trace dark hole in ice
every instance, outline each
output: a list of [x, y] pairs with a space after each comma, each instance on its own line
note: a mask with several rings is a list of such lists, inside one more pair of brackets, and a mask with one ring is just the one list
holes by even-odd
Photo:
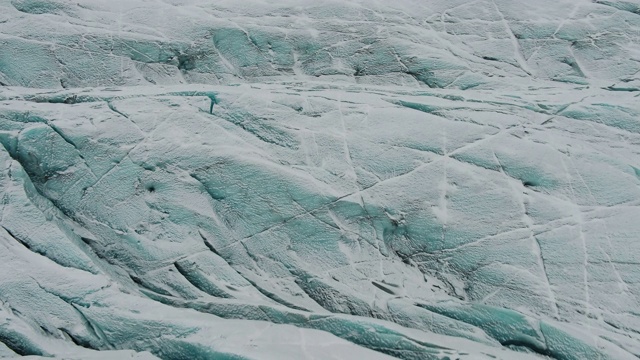
[[77, 95], [73, 95], [73, 96], [65, 98], [63, 102], [66, 104], [75, 104], [77, 101]]
[[196, 61], [195, 57], [191, 55], [181, 54], [179, 55], [178, 56], [178, 69], [185, 71], [191, 70], [195, 69], [196, 65]]
[[80, 238], [85, 244], [90, 245], [91, 245], [92, 241], [93, 243], [94, 241], [95, 240], [84, 237], [80, 237]]

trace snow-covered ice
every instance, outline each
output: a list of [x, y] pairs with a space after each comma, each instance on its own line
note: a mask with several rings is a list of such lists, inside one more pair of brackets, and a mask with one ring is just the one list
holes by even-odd
[[113, 0], [0, 0], [0, 357], [22, 356], [79, 359], [577, 359], [637, 359], [640, 355], [640, 1], [568, 0], [297, 1]]

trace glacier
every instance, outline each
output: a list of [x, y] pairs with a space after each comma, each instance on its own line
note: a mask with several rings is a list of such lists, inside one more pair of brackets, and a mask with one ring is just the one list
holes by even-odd
[[633, 0], [431, 0], [365, 1], [299, 0], [247, 1], [163, 0], [0, 0], [0, 358], [129, 359], [502, 359], [640, 359], [640, 2]]

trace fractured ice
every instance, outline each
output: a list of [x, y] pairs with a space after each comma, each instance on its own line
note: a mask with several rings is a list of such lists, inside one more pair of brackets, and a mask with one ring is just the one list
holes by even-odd
[[637, 359], [640, 355], [640, 7], [636, 1], [545, 0], [539, 1], [330, 1], [80, 0], [0, 0], [0, 357], [49, 356], [76, 359], [387, 359]]

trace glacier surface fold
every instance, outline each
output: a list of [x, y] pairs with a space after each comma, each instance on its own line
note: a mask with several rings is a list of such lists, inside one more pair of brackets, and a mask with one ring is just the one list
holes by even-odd
[[313, 1], [97, 0], [0, 0], [0, 357], [88, 359], [606, 359], [640, 359], [640, 2], [633, 0], [491, 0]]

